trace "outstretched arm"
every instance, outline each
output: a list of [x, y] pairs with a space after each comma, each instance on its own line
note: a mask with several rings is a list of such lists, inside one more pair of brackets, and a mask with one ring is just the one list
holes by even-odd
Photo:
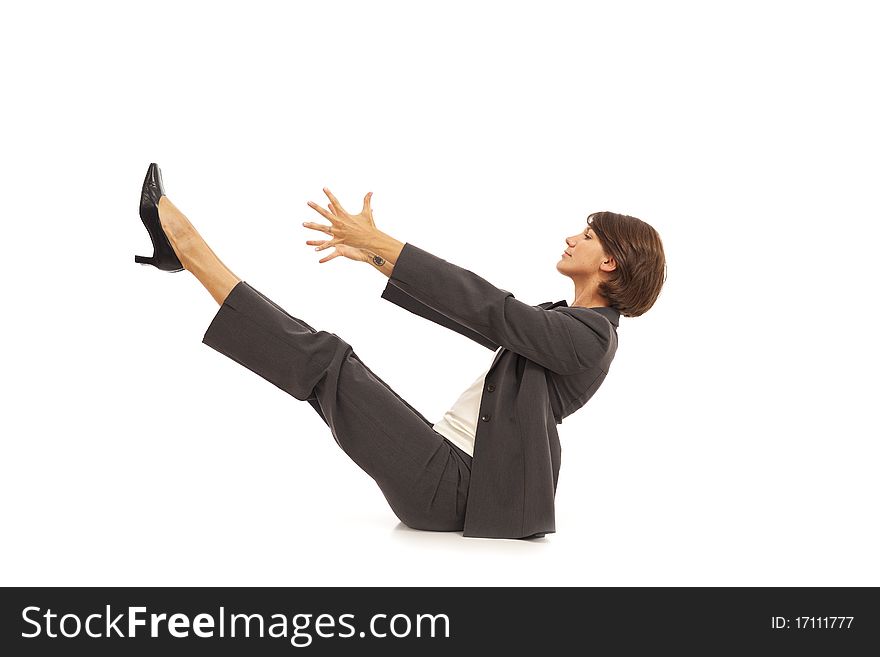
[[345, 212], [330, 192], [325, 188], [335, 212], [331, 213], [310, 202], [310, 206], [332, 222], [328, 231], [334, 238], [317, 249], [341, 243], [377, 254], [394, 265], [388, 282], [414, 299], [452, 321], [482, 336], [489, 342], [503, 346], [558, 374], [572, 374], [598, 367], [614, 346], [614, 328], [604, 316], [588, 309], [549, 310], [529, 305], [516, 299], [511, 292], [499, 288], [472, 272], [431, 254], [408, 242], [404, 244], [379, 231], [372, 222], [368, 194], [361, 214], [353, 216]]
[[495, 286], [485, 279], [470, 271], [431, 254], [407, 241], [398, 258], [388, 283], [453, 321], [466, 327], [487, 339], [525, 357], [558, 374], [572, 374], [599, 367], [614, 344], [613, 326], [603, 315], [583, 308], [549, 309], [529, 305], [516, 299], [513, 293]]

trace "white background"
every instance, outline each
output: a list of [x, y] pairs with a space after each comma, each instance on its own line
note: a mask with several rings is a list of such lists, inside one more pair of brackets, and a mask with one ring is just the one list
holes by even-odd
[[[878, 126], [876, 25], [859, 2], [646, 3], [152, 2], [5, 3], [0, 18], [2, 67], [3, 375], [0, 584], [28, 585], [879, 585], [876, 300]], [[436, 421], [493, 358], [487, 349], [379, 299], [386, 279], [369, 266], [338, 258], [320, 265], [301, 221], [319, 219], [306, 201], [322, 201], [325, 184], [352, 210], [370, 190], [379, 229], [473, 271], [531, 304], [573, 298], [573, 285], [554, 268], [568, 236], [583, 228], [588, 213], [606, 209], [638, 216], [661, 232], [668, 260], [668, 280], [654, 308], [640, 318], [621, 318], [618, 355], [604, 384], [589, 404], [559, 426], [564, 455], [557, 497], [557, 533], [537, 541], [491, 540], [413, 531], [399, 525], [374, 482], [345, 456], [313, 409], [200, 343], [218, 305], [188, 272], [169, 274], [133, 262], [152, 248], [135, 208], [149, 162], [161, 166], [167, 193], [233, 271], [299, 318], [345, 338], [369, 366], [426, 416]]]

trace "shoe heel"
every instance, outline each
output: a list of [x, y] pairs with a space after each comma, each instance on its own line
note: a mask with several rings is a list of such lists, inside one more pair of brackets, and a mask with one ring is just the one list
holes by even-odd
[[155, 259], [152, 257], [147, 257], [143, 256], [135, 255], [135, 262], [137, 263], [151, 265], [155, 265]]

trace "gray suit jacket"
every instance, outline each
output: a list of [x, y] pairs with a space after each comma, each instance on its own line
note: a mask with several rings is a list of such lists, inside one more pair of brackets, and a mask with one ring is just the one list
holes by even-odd
[[562, 419], [582, 407], [593, 395], [606, 376], [617, 348], [618, 310], [607, 307], [569, 307], [565, 300], [532, 306], [517, 300], [511, 292], [498, 288], [472, 272], [433, 255], [408, 242], [404, 246], [381, 297], [421, 316], [466, 336], [494, 351], [502, 346], [486, 376], [479, 412], [463, 536], [494, 538], [523, 538], [555, 531], [554, 501], [560, 465], [561, 449], [556, 428]]

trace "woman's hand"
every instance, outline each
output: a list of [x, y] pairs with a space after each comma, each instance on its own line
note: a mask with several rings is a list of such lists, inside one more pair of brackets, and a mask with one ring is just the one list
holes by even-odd
[[[372, 259], [373, 254], [363, 249], [357, 249], [341, 244], [336, 244], [334, 252], [326, 257], [319, 260], [319, 263], [327, 262], [335, 257], [342, 256], [360, 262], [368, 262]], [[320, 240], [307, 240], [306, 245], [319, 246], [327, 242]], [[327, 205], [331, 212], [335, 212], [331, 203]], [[306, 226], [308, 222], [304, 223]]]
[[324, 232], [332, 237], [328, 240], [312, 240], [305, 242], [310, 245], [316, 245], [316, 252], [332, 246], [336, 252], [320, 260], [321, 264], [340, 255], [359, 261], [368, 261], [372, 255], [362, 249], [378, 231], [373, 220], [370, 204], [372, 192], [365, 195], [362, 212], [353, 216], [344, 209], [328, 188], [323, 190], [330, 200], [329, 212], [311, 201], [307, 204], [331, 222], [331, 226], [310, 222], [303, 222], [303, 226]]

